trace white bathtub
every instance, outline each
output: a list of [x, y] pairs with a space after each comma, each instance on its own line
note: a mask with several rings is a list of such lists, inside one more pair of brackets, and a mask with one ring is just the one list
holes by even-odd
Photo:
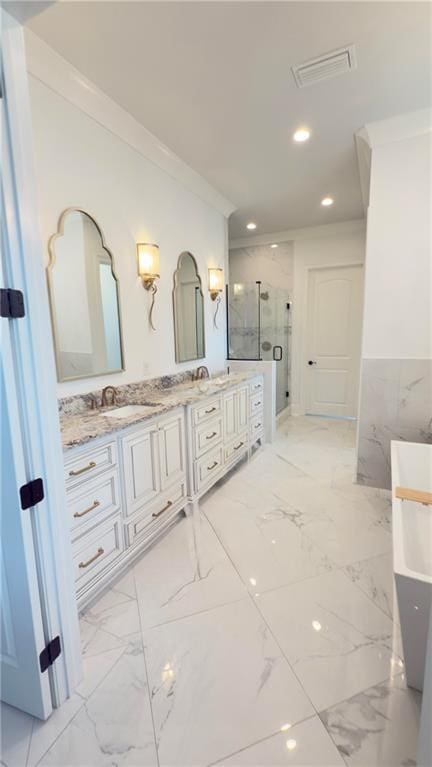
[[410, 686], [422, 691], [425, 666], [425, 659], [429, 621], [432, 599], [432, 506], [424, 505], [413, 501], [401, 500], [395, 497], [395, 487], [401, 487], [432, 492], [432, 445], [396, 441], [392, 441], [391, 446], [393, 531], [393, 560], [397, 595], [400, 617], [407, 681]]

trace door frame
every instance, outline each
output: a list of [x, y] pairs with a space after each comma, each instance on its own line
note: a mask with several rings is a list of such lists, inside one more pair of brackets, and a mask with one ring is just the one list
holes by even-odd
[[[10, 149], [12, 173], [11, 186], [5, 189], [6, 201], [14, 195], [14, 205], [9, 207], [11, 216], [15, 214], [15, 226], [19, 239], [14, 244], [13, 258], [4, 253], [7, 287], [23, 291], [26, 314], [24, 318], [10, 321], [16, 361], [14, 374], [21, 384], [17, 395], [17, 403], [23, 415], [21, 436], [25, 450], [27, 481], [42, 476], [46, 496], [40, 504], [22, 513], [31, 515], [35, 556], [38, 564], [38, 586], [46, 642], [60, 635], [62, 652], [49, 670], [53, 707], [58, 707], [71, 695], [82, 677], [79, 627], [72, 564], [72, 553], [66, 513], [66, 493], [64, 483], [64, 471], [57, 400], [57, 382], [47, 288], [37, 208], [36, 180], [33, 162], [33, 139], [23, 27], [17, 20], [1, 9], [3, 71], [5, 87], [5, 107], [10, 128]], [[72, 567], [64, 567], [69, 560]]]
[[[300, 373], [299, 377], [300, 393], [300, 407], [302, 416], [306, 413], [306, 368], [308, 356], [307, 341], [308, 343], [307, 333], [308, 319], [309, 297], [310, 275], [311, 271], [330, 269], [358, 267], [365, 268], [365, 262], [360, 260], [348, 262], [342, 262], [338, 261], [333, 263], [320, 264], [316, 265], [308, 265], [304, 267], [304, 288], [302, 312], [304, 320], [301, 325], [300, 332]], [[363, 316], [361, 319], [361, 337], [363, 333]], [[361, 356], [362, 341], [360, 342], [360, 360]]]

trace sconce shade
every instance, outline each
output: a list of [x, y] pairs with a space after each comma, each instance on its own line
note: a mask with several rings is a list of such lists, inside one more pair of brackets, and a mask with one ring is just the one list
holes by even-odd
[[159, 245], [143, 243], [137, 243], [138, 265], [138, 273], [140, 277], [144, 279], [157, 278], [160, 276]]
[[223, 278], [223, 268], [209, 268], [208, 273], [208, 277], [209, 291], [212, 298], [216, 297], [218, 293], [222, 292], [224, 287]]

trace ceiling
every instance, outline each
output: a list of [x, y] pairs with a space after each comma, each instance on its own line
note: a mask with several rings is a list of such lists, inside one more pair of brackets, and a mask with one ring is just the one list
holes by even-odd
[[[251, 235], [361, 218], [363, 213], [353, 134], [366, 123], [431, 105], [431, 4], [423, 2], [302, 2], [74, 2], [42, 3], [42, 10], [27, 21], [28, 26], [145, 126], [238, 207], [230, 221], [230, 238], [246, 236], [245, 224], [252, 219], [258, 227]], [[290, 66], [351, 43], [356, 43], [358, 69], [300, 90], [296, 88]], [[301, 145], [292, 142], [293, 130], [305, 124], [312, 130], [311, 140]], [[334, 206], [322, 209], [319, 201], [327, 194], [335, 198]]]

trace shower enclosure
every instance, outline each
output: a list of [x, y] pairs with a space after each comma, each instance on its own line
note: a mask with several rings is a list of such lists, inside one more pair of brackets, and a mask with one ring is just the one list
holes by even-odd
[[290, 307], [288, 291], [260, 281], [254, 282], [227, 284], [227, 338], [228, 360], [276, 360], [276, 412], [280, 414], [289, 403], [289, 371]]

